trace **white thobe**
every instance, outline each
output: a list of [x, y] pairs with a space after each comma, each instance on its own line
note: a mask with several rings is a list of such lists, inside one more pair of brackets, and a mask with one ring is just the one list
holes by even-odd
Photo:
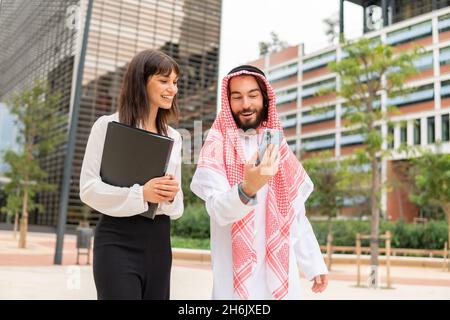
[[[232, 243], [231, 234], [231, 228], [233, 223], [241, 219], [255, 208], [255, 233], [254, 246], [257, 256], [257, 260], [254, 271], [246, 283], [250, 299], [273, 299], [272, 295], [266, 282], [267, 267], [265, 256], [266, 249], [265, 232], [265, 214], [267, 193], [268, 189], [267, 184], [257, 192], [255, 203], [244, 204], [240, 199], [236, 185], [231, 186], [224, 176], [208, 168], [197, 168], [191, 183], [191, 190], [205, 202], [207, 211], [210, 216], [211, 236], [211, 254], [213, 274], [213, 286], [212, 299], [240, 299], [233, 287]], [[291, 226], [290, 239], [289, 270], [289, 290], [285, 299], [301, 299], [301, 293], [298, 263], [306, 278], [312, 280], [315, 276], [328, 273], [320, 248], [310, 223], [305, 215], [304, 201], [297, 197], [294, 202], [294, 207], [296, 211], [296, 218]], [[257, 148], [257, 135], [241, 135], [241, 141], [247, 161], [254, 154]]]
[[[80, 175], [80, 197], [83, 202], [92, 208], [104, 214], [117, 217], [126, 217], [136, 215], [148, 211], [148, 203], [144, 199], [142, 185], [136, 184], [131, 187], [121, 187], [113, 186], [102, 181], [100, 175], [100, 169], [103, 150], [108, 123], [112, 121], [119, 121], [118, 113], [103, 116], [96, 120], [91, 130], [87, 144]], [[181, 187], [181, 152], [182, 142], [181, 135], [174, 129], [168, 126], [168, 136], [174, 139], [174, 144], [171, 154], [167, 170], [167, 174], [173, 174]], [[183, 194], [180, 186], [180, 189], [172, 202], [166, 202], [159, 203], [156, 211], [156, 215], [168, 215], [172, 219], [180, 218], [184, 210], [183, 201]]]

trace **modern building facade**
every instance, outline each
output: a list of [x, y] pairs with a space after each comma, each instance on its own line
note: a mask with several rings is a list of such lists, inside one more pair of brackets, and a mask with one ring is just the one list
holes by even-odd
[[[394, 149], [392, 156], [384, 159], [380, 171], [383, 180], [402, 181], [400, 167], [405, 158], [404, 154], [395, 151], [403, 144], [435, 147], [438, 141], [442, 141], [441, 152], [450, 153], [450, 17], [450, 6], [432, 11], [430, 6], [430, 12], [411, 17], [370, 32], [366, 32], [363, 36], [394, 46], [397, 52], [410, 49], [417, 45], [424, 46], [425, 54], [414, 62], [419, 73], [407, 81], [407, 86], [413, 88], [413, 92], [406, 96], [390, 100], [382, 96], [379, 103], [383, 109], [389, 105], [397, 105], [399, 113], [389, 119], [395, 124], [391, 127], [386, 123], [381, 123], [382, 135], [393, 134], [393, 143], [383, 147]], [[276, 91], [277, 106], [289, 145], [299, 156], [306, 157], [318, 151], [329, 150], [336, 158], [349, 157], [357, 147], [361, 147], [364, 138], [343, 126], [342, 116], [346, 109], [345, 101], [331, 94], [320, 95], [321, 89], [334, 88], [339, 84], [339, 78], [327, 68], [329, 62], [343, 59], [343, 51], [341, 45], [334, 45], [306, 55], [301, 44], [262, 57], [249, 63], [264, 69]], [[386, 219], [395, 220], [401, 218], [410, 221], [419, 214], [419, 209], [408, 200], [408, 186], [404, 185], [382, 193], [382, 211]], [[353, 199], [347, 199], [348, 207], [345, 214], [352, 214], [351, 205]], [[322, 112], [312, 112], [313, 107], [320, 108]]]
[[[74, 56], [76, 55], [77, 29], [66, 27], [66, 11], [68, 7], [79, 4], [77, 0], [67, 1], [1, 1], [0, 7], [0, 101], [4, 102], [10, 95], [19, 91], [27, 86], [31, 86], [36, 79], [48, 79], [51, 90], [59, 91], [61, 97], [56, 113], [68, 114], [70, 109], [72, 76]], [[50, 175], [49, 181], [52, 183], [61, 184], [61, 176], [64, 160], [64, 146], [60, 146], [53, 154], [45, 159], [41, 159], [43, 167], [47, 169]], [[46, 209], [52, 214], [45, 214], [39, 217], [31, 213], [32, 223], [42, 219], [55, 222], [58, 199], [57, 193], [50, 195], [44, 195]], [[60, 130], [67, 130], [68, 124], [61, 124]], [[4, 214], [1, 220], [4, 221]], [[50, 215], [55, 216], [49, 219]]]
[[450, 0], [417, 0], [413, 1], [409, 0], [339, 0], [340, 6], [339, 17], [340, 15], [340, 34], [344, 33], [345, 15], [344, 5], [346, 2], [358, 5], [362, 8], [363, 14], [363, 31], [364, 33], [376, 30], [381, 27], [385, 27], [402, 21], [407, 20], [426, 13], [447, 7], [450, 5]]
[[[84, 207], [79, 198], [79, 176], [85, 148], [92, 124], [98, 117], [115, 112], [122, 79], [128, 63], [136, 53], [146, 49], [157, 49], [165, 52], [176, 59], [181, 69], [179, 88], [180, 123], [174, 127], [192, 130], [194, 120], [202, 120], [204, 130], [210, 126], [215, 116], [218, 66], [220, 38], [221, 0], [196, 1], [192, 0], [120, 0], [116, 1], [94, 0], [86, 48], [78, 121], [69, 196], [67, 221], [68, 225], [76, 225], [81, 218]], [[54, 110], [68, 115], [71, 122], [73, 96], [77, 75], [74, 71], [80, 58], [80, 50], [88, 0], [16, 1], [6, 0], [1, 2], [0, 23], [0, 101], [37, 78], [47, 79], [53, 88], [63, 93], [59, 110]], [[60, 200], [58, 192], [39, 194], [39, 202], [45, 206], [45, 213], [32, 216], [29, 222], [44, 225], [56, 226]], [[67, 142], [46, 159], [41, 159], [43, 167], [50, 173], [50, 181], [60, 186], [62, 182], [64, 161], [67, 148]], [[95, 223], [99, 215], [93, 214], [90, 220]], [[59, 129], [68, 132], [68, 123]]]

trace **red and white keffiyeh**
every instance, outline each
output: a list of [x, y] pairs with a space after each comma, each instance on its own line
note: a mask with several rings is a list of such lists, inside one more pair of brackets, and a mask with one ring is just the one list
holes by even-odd
[[[267, 283], [275, 299], [283, 299], [288, 293], [290, 238], [290, 228], [295, 216], [294, 200], [299, 193], [304, 194], [305, 201], [313, 187], [311, 181], [306, 172], [287, 144], [284, 136], [279, 151], [280, 160], [278, 173], [269, 180], [266, 208], [266, 243]], [[222, 83], [222, 93], [221, 110], [209, 132], [200, 154], [198, 168], [204, 167], [213, 170], [226, 177], [231, 187], [237, 184], [243, 180], [245, 158], [239, 136], [239, 131], [232, 114], [227, 94], [229, 80], [233, 77], [246, 74], [261, 78], [266, 84], [269, 100], [268, 119], [262, 122], [259, 129], [265, 128], [283, 130], [276, 109], [276, 104], [274, 91], [268, 81], [263, 75], [245, 70], [242, 70], [225, 76]], [[253, 247], [254, 233], [255, 210], [253, 210], [243, 218], [232, 225], [233, 282], [236, 293], [243, 299], [249, 299], [249, 293], [245, 282], [252, 274], [256, 261], [256, 253]]]

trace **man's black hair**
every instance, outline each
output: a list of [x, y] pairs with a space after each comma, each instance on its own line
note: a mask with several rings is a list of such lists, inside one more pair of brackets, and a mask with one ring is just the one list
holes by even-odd
[[234, 73], [245, 70], [251, 72], [257, 73], [263, 75], [265, 78], [265, 75], [263, 71], [258, 68], [254, 66], [248, 65], [243, 65], [236, 67], [231, 70], [228, 74], [228, 75]]

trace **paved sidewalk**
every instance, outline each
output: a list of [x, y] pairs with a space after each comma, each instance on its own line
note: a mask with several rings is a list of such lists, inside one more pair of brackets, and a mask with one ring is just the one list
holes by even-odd
[[[96, 292], [92, 275], [92, 268], [88, 266], [56, 266], [34, 267], [0, 267], [0, 300], [10, 299], [69, 300], [96, 300]], [[308, 280], [301, 279], [302, 293], [305, 300], [382, 300], [426, 300], [430, 299], [437, 300], [450, 300], [450, 286], [394, 285], [394, 289], [378, 289], [356, 288], [351, 281], [331, 280], [328, 289], [323, 293], [315, 294], [310, 290], [311, 284]], [[171, 299], [180, 300], [180, 299], [207, 300], [211, 298], [212, 280], [212, 274], [209, 268], [202, 268], [183, 265], [174, 261], [172, 276]]]
[[[17, 242], [9, 231], [0, 231], [0, 299], [96, 299], [96, 293], [92, 273], [92, 265], [75, 266], [76, 256], [75, 236], [69, 235], [65, 237], [63, 260], [63, 266], [53, 266], [54, 243], [56, 238], [54, 234], [29, 233], [27, 249], [17, 249]], [[305, 299], [446, 299], [450, 299], [450, 272], [437, 268], [402, 267], [396, 266], [391, 269], [393, 289], [380, 289], [356, 288], [356, 266], [347, 264], [334, 264], [330, 274], [330, 282], [327, 291], [318, 295], [310, 291], [311, 283], [302, 277], [302, 292]], [[171, 299], [210, 299], [212, 287], [212, 275], [209, 261], [203, 262], [192, 260], [173, 259]], [[385, 286], [385, 267], [380, 267], [381, 285]], [[365, 278], [368, 273], [368, 266], [362, 266], [362, 274]], [[87, 258], [83, 256], [80, 260], [84, 264]]]
[[[17, 234], [17, 239], [14, 239], [12, 231], [0, 230], [0, 266], [53, 266], [56, 238], [56, 234], [45, 233], [29, 232], [27, 238], [27, 249], [22, 249], [18, 248], [18, 240], [19, 234]], [[63, 256], [63, 265], [71, 265], [76, 264], [77, 249], [76, 248], [76, 235], [65, 235], [64, 239]], [[80, 256], [80, 263], [87, 263], [87, 256]]]

